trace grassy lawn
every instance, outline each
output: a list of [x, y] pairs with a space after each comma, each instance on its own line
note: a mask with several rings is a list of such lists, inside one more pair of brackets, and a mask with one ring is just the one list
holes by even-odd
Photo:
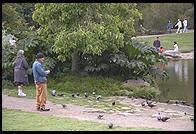
[[111, 129], [108, 128], [107, 124], [99, 123], [88, 121], [80, 121], [75, 119], [67, 118], [62, 118], [46, 115], [39, 114], [37, 113], [25, 112], [18, 110], [10, 110], [3, 108], [2, 111], [2, 131], [159, 131], [163, 129], [143, 128], [139, 128], [127, 127], [127, 128], [114, 125], [115, 126]]
[[[164, 50], [174, 49], [173, 48], [174, 41], [176, 41], [179, 47], [180, 52], [189, 52], [193, 50], [194, 50], [194, 32], [192, 33], [187, 33], [175, 34], [171, 34], [160, 36], [159, 38], [161, 42], [161, 46], [163, 46]], [[139, 41], [147, 42], [148, 44], [153, 46], [153, 43], [156, 37], [147, 37], [145, 38], [137, 38], [138, 42]]]

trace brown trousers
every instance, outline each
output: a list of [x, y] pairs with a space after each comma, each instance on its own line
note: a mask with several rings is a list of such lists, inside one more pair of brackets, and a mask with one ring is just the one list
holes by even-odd
[[36, 84], [36, 107], [39, 108], [37, 107], [44, 108], [45, 108], [47, 97], [47, 83], [38, 83], [40, 84], [36, 83], [35, 86]]

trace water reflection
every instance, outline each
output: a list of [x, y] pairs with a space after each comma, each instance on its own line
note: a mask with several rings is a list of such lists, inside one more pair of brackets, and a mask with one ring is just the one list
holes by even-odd
[[175, 99], [188, 101], [190, 103], [194, 102], [194, 60], [179, 60], [177, 61], [169, 61], [167, 66], [164, 67], [164, 70], [168, 72], [169, 78], [169, 80], [165, 81], [163, 81], [157, 80], [161, 94], [161, 100], [164, 100]]

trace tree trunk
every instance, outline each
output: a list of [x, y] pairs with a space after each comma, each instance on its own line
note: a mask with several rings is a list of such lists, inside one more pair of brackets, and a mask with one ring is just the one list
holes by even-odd
[[73, 50], [72, 63], [72, 70], [71, 68], [72, 72], [74, 72], [78, 71], [78, 57], [79, 59], [78, 55], [78, 51], [75, 49]]

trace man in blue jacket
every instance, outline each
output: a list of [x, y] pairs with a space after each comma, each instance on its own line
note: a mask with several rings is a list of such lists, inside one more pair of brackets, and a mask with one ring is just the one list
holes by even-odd
[[50, 109], [45, 107], [47, 98], [47, 80], [46, 76], [50, 73], [50, 70], [45, 71], [42, 66], [42, 64], [44, 61], [44, 55], [42, 53], [38, 53], [36, 56], [36, 60], [33, 64], [32, 70], [33, 70], [34, 81], [36, 88], [36, 107], [38, 111], [49, 111]]
[[171, 34], [172, 33], [171, 30], [173, 26], [171, 22], [169, 20], [168, 25], [168, 34]]

